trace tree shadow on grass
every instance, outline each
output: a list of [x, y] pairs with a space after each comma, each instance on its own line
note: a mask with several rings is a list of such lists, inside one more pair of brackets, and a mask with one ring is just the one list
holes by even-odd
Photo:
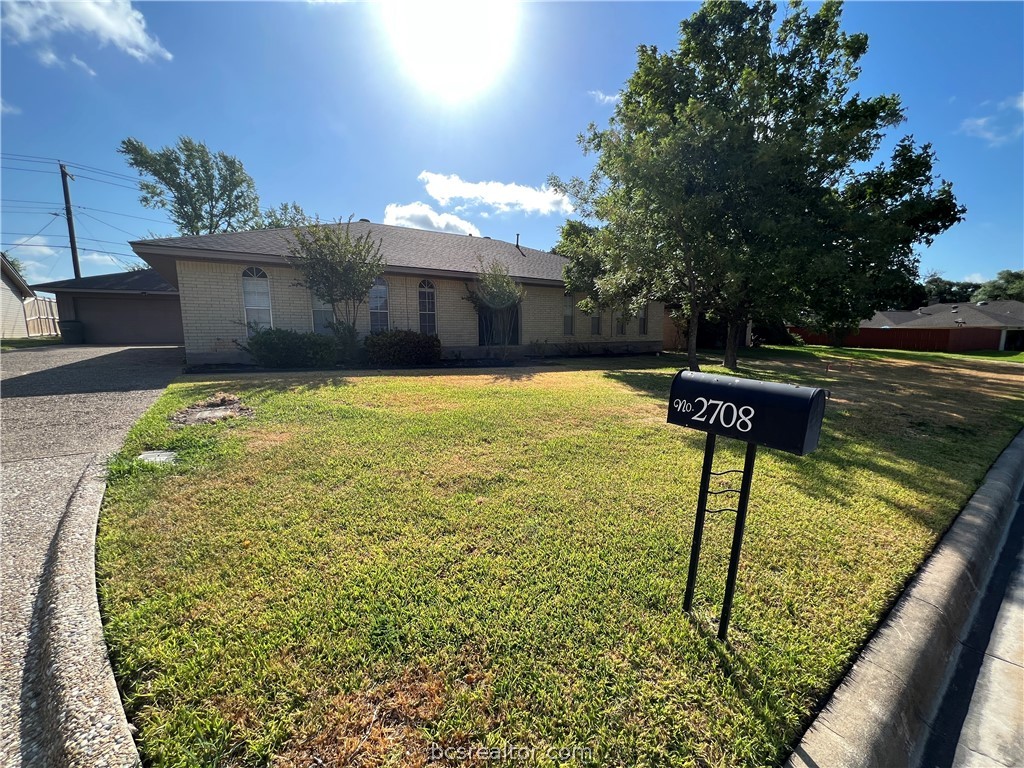
[[[818, 451], [804, 458], [773, 450], [770, 455], [784, 468], [784, 481], [810, 498], [829, 502], [861, 493], [865, 472], [913, 492], [946, 499], [960, 507], [1004, 446], [1021, 428], [1024, 416], [1018, 376], [1007, 365], [978, 366], [968, 362], [945, 361], [940, 365], [886, 359], [853, 361], [852, 367], [826, 368], [828, 363], [810, 352], [795, 350], [779, 359], [765, 357], [742, 360], [739, 375], [828, 389], [829, 393]], [[674, 370], [607, 370], [605, 376], [651, 398], [663, 401], [667, 410]], [[949, 525], [948, 516], [918, 507], [879, 487], [876, 498], [939, 534]]]

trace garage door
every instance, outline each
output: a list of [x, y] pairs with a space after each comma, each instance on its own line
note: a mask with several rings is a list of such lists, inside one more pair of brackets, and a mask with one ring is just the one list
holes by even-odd
[[177, 297], [87, 297], [79, 295], [75, 299], [77, 318], [83, 323], [86, 343], [95, 344], [183, 344], [183, 338], [180, 305]]

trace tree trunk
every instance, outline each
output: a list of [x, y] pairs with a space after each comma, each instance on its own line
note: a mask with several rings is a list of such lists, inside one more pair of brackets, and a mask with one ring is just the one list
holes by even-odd
[[697, 334], [699, 314], [699, 308], [696, 300], [691, 300], [688, 320], [687, 337], [688, 364], [691, 371], [699, 372], [700, 369], [697, 357]]
[[738, 351], [741, 335], [745, 329], [745, 323], [741, 320], [729, 320], [727, 324], [726, 343], [724, 358], [724, 365], [727, 369], [735, 371], [738, 367]]

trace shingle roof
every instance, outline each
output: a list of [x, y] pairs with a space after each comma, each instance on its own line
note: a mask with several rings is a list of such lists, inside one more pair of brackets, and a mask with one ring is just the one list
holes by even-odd
[[878, 327], [897, 325], [901, 328], [950, 328], [961, 327], [986, 328], [1024, 327], [1024, 302], [1008, 300], [983, 303], [935, 304], [910, 312], [899, 312], [877, 313], [871, 320], [862, 322], [861, 327]]
[[[350, 230], [353, 238], [371, 232], [373, 238], [382, 240], [382, 256], [389, 267], [477, 274], [481, 263], [489, 264], [496, 259], [506, 266], [511, 276], [526, 280], [561, 281], [565, 258], [551, 253], [488, 238], [467, 236], [381, 224], [353, 221]], [[133, 241], [129, 245], [143, 258], [154, 249], [181, 249], [183, 258], [186, 251], [201, 252], [205, 258], [236, 261], [246, 255], [283, 256], [294, 241], [290, 228]]]
[[70, 279], [34, 285], [34, 289], [48, 292], [69, 291], [100, 291], [104, 292], [155, 293], [178, 294], [177, 289], [168, 283], [153, 269], [146, 269]]
[[914, 311], [882, 311], [876, 312], [873, 317], [860, 323], [860, 328], [878, 328], [891, 327], [903, 324], [919, 317]]

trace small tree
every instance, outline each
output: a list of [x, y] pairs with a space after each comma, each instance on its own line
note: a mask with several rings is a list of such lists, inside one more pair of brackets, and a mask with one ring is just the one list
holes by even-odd
[[288, 248], [287, 262], [301, 273], [302, 279], [299, 284], [305, 286], [322, 301], [331, 306], [336, 325], [354, 328], [359, 307], [366, 299], [375, 281], [383, 272], [384, 261], [381, 255], [382, 240], [375, 240], [369, 230], [365, 234], [352, 237], [350, 216], [349, 221], [324, 224], [318, 221], [310, 226], [292, 229], [295, 242]]
[[258, 228], [263, 229], [304, 227], [317, 223], [317, 219], [313, 216], [308, 215], [297, 202], [283, 203], [276, 207], [268, 208], [262, 211], [258, 224]]
[[506, 266], [496, 259], [485, 265], [481, 259], [478, 281], [472, 286], [467, 285], [467, 298], [473, 305], [480, 319], [485, 341], [491, 344], [496, 344], [502, 348], [502, 359], [506, 358], [508, 346], [512, 339], [518, 317], [518, 308], [525, 295], [525, 289], [510, 276]]

